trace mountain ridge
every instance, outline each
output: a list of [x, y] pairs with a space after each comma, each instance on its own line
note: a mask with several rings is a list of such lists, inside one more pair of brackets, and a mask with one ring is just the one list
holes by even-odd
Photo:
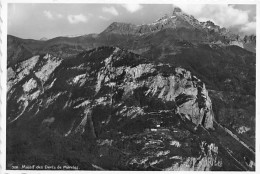
[[[211, 101], [204, 83], [190, 72], [182, 68], [173, 66], [169, 64], [156, 63], [146, 58], [117, 47], [100, 47], [78, 54], [76, 58], [60, 59], [49, 54], [33, 57], [19, 63], [15, 69], [11, 67], [8, 68], [7, 119], [7, 141], [9, 145], [7, 149], [8, 156], [7, 165], [21, 161], [25, 164], [36, 164], [40, 163], [53, 164], [61, 162], [65, 164], [76, 164], [82, 170], [95, 170], [95, 166], [107, 170], [221, 170], [254, 170], [254, 151], [248, 153], [250, 149], [238, 140], [233, 138], [233, 134], [227, 136], [224, 128], [216, 125]], [[22, 145], [17, 149], [22, 156], [17, 155], [14, 150], [17, 143]], [[19, 131], [21, 138], [12, 139]], [[34, 161], [28, 159], [34, 159], [37, 153], [38, 159]], [[33, 148], [34, 152], [26, 150]], [[56, 149], [62, 147], [61, 151]], [[79, 154], [83, 152], [87, 155]], [[71, 159], [72, 154], [75, 158]]]
[[[74, 55], [85, 49], [91, 49], [97, 46], [108, 45], [115, 43], [113, 46], [118, 46], [123, 41], [126, 46], [128, 42], [123, 40], [125, 34], [129, 38], [130, 42], [134, 42], [139, 37], [144, 38], [167, 29], [176, 34], [171, 36], [178, 40], [188, 40], [195, 43], [216, 44], [228, 46], [229, 45], [236, 45], [252, 52], [256, 52], [255, 48], [256, 46], [256, 36], [254, 35], [242, 37], [229, 31], [225, 28], [222, 28], [210, 21], [200, 22], [191, 15], [185, 14], [180, 8], [175, 8], [171, 16], [166, 15], [150, 24], [135, 25], [135, 24], [119, 22], [114, 22], [107, 27], [104, 31], [98, 34], [80, 35], [82, 36], [71, 37], [61, 36], [43, 41], [39, 41], [31, 39], [22, 39], [8, 35], [8, 45], [12, 45], [11, 40], [18, 40], [18, 44], [26, 48], [20, 50], [23, 52], [29, 52], [34, 55], [36, 54], [50, 52], [50, 49], [60, 49], [64, 52], [66, 51], [61, 49], [71, 49], [70, 52], [75, 52]], [[13, 51], [9, 51], [8, 57], [8, 61], [15, 60], [17, 56], [10, 53]], [[192, 38], [194, 38], [193, 40], [189, 38], [190, 33], [194, 33]], [[178, 29], [186, 31], [187, 32], [179, 32]], [[75, 48], [71, 48], [72, 45]], [[78, 48], [81, 51], [77, 51]], [[129, 49], [127, 46], [125, 48]], [[62, 55], [63, 58], [65, 55]]]
[[237, 35], [208, 21], [200, 22], [192, 16], [184, 13], [179, 8], [175, 8], [172, 16], [165, 15], [151, 24], [138, 25], [123, 23], [113, 23], [105, 30], [99, 34], [92, 34], [74, 37], [58, 37], [44, 41], [18, 38], [8, 35], [7, 82], [7, 167], [21, 163], [30, 165], [41, 164], [78, 166], [80, 170], [213, 170], [255, 171], [255, 135], [256, 59], [255, 49], [256, 36], [246, 36], [242, 39]]
[[212, 21], [200, 22], [195, 18], [191, 15], [189, 15], [183, 12], [180, 8], [176, 7], [175, 7], [173, 11], [172, 16], [167, 15], [167, 14], [160, 18], [154, 22], [149, 24], [134, 25], [134, 24], [118, 22], [114, 22], [109, 26], [102, 32], [109, 33], [126, 34], [141, 35], [150, 34], [153, 32], [157, 32], [165, 28], [183, 28], [194, 29], [205, 30], [207, 34], [209, 32], [214, 32], [223, 37], [225, 43], [226, 42], [232, 45], [234, 41], [241, 42], [240, 47], [243, 47], [244, 42], [246, 42], [245, 39], [249, 36], [246, 36], [243, 38], [239, 35], [231, 32], [227, 29], [214, 24]]

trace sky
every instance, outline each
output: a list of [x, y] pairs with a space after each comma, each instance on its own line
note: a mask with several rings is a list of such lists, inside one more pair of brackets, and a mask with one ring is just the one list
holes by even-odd
[[106, 29], [112, 22], [123, 22], [137, 24], [151, 23], [166, 14], [171, 15], [174, 7], [179, 6], [185, 13], [192, 15], [200, 21], [205, 21], [210, 20], [221, 27], [225, 27], [242, 35], [247, 34], [255, 34], [256, 30], [256, 6], [252, 5], [205, 4], [188, 5], [182, 4], [49, 4], [29, 3], [25, 4], [19, 3], [8, 3], [8, 34], [23, 38], [32, 39], [40, 39], [44, 37], [49, 39], [60, 36], [80, 35], [94, 33], [99, 33]]

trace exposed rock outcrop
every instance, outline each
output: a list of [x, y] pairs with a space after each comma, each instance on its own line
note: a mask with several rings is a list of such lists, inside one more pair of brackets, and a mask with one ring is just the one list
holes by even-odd
[[[40, 142], [49, 142], [50, 137], [56, 137], [55, 143], [62, 142], [68, 139], [74, 143], [79, 135], [88, 146], [83, 149], [84, 153], [77, 151], [72, 153], [80, 153], [79, 157], [85, 153], [90, 157], [82, 169], [93, 169], [85, 166], [87, 162], [94, 168], [104, 169], [145, 170], [219, 170], [223, 169], [242, 170], [236, 163], [226, 163], [232, 157], [222, 146], [215, 136], [211, 136], [209, 132], [214, 130], [212, 104], [204, 83], [185, 69], [167, 64], [158, 64], [136, 54], [114, 47], [101, 47], [93, 50], [83, 52], [73, 59], [62, 60], [51, 55], [37, 56], [19, 63], [16, 67], [8, 70], [8, 81], [9, 85], [7, 107], [7, 122], [9, 149], [16, 147], [12, 143], [13, 133], [27, 134], [30, 148], [53, 155], [60, 152], [53, 152], [54, 144], [46, 144], [47, 149], [36, 144]], [[18, 158], [10, 158], [7, 163], [17, 162]], [[66, 152], [71, 154], [70, 145], [65, 145]], [[25, 156], [33, 157], [34, 153], [28, 152]], [[62, 158], [63, 163], [67, 163], [66, 159]], [[73, 144], [71, 148], [75, 149]]]
[[[96, 62], [86, 62], [77, 67], [73, 68], [77, 71], [86, 71], [86, 73], [77, 75], [69, 78], [66, 83], [68, 89], [73, 88], [80, 87], [84, 88], [89, 78], [96, 79], [95, 91], [95, 95], [99, 95], [103, 88], [107, 88], [107, 93], [104, 97], [103, 105], [107, 100], [111, 106], [114, 99], [114, 104], [125, 100], [126, 104], [132, 97], [134, 103], [130, 103], [142, 108], [149, 107], [150, 98], [154, 98], [162, 103], [172, 102], [170, 108], [181, 114], [186, 114], [196, 126], [200, 124], [208, 128], [214, 127], [212, 123], [214, 118], [212, 110], [211, 100], [208, 96], [204, 83], [199, 80], [188, 71], [181, 68], [175, 68], [169, 65], [148, 63], [146, 59], [140, 58], [125, 58], [124, 55], [132, 54], [116, 48], [111, 55], [100, 63]], [[60, 60], [50, 55], [47, 55], [40, 58], [37, 56], [20, 63], [16, 71], [9, 67], [8, 98], [14, 100], [17, 98], [18, 109], [14, 115], [20, 112], [21, 106], [24, 106], [22, 110], [26, 110], [29, 103], [38, 98], [41, 93], [45, 99], [44, 92], [52, 90], [60, 79], [53, 74], [56, 68], [63, 64]], [[95, 70], [96, 73], [91, 75], [91, 68], [86, 69], [87, 64], [94, 66], [103, 66]], [[15, 95], [18, 88], [14, 88], [19, 82], [23, 87], [21, 95]], [[47, 107], [52, 97], [46, 99], [46, 104], [42, 103], [43, 107]], [[90, 97], [88, 100], [100, 101], [100, 98]], [[121, 97], [117, 96], [119, 91], [124, 94]], [[136, 98], [136, 95], [143, 95], [144, 98]], [[118, 78], [122, 78], [123, 81], [117, 81]], [[98, 49], [97, 53], [104, 51]], [[12, 121], [12, 113], [9, 117]], [[26, 97], [21, 100], [22, 95]], [[68, 107], [72, 105], [66, 105], [63, 107]], [[65, 94], [70, 91], [64, 91]], [[120, 98], [115, 101], [114, 98]], [[83, 55], [82, 59], [86, 58]], [[66, 70], [72, 68], [68, 67]], [[57, 95], [62, 92], [61, 90]], [[138, 94], [134, 94], [138, 91]]]

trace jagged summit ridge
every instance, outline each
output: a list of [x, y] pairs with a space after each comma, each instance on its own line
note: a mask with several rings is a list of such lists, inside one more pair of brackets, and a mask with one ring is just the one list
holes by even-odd
[[136, 25], [135, 24], [123, 23], [114, 22], [105, 30], [101, 33], [112, 34], [118, 34], [139, 36], [142, 35], [147, 35], [167, 29], [177, 30], [180, 29], [184, 29], [191, 30], [188, 32], [198, 32], [202, 35], [209, 37], [202, 39], [202, 42], [207, 42], [218, 43], [230, 45], [237, 45], [244, 48], [245, 42], [243, 38], [237, 34], [235, 34], [223, 27], [223, 28], [217, 25], [211, 21], [201, 22], [197, 20], [194, 16], [186, 14], [179, 7], [175, 7], [173, 11], [172, 15], [166, 14], [152, 23], [148, 24]]
[[133, 24], [117, 22], [113, 22], [104, 32], [105, 33], [112, 32], [110, 33], [129, 34], [137, 35], [148, 34], [154, 32], [159, 31], [165, 28], [179, 28], [183, 27], [188, 28], [202, 28], [200, 25], [198, 20], [197, 20], [192, 16], [185, 13], [183, 13], [181, 9], [176, 7], [173, 11], [172, 15], [170, 16], [167, 14], [150, 24], [135, 25]]

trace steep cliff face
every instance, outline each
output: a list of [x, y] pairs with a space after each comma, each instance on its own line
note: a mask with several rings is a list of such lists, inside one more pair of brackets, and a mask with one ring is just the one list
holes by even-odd
[[[141, 112], [145, 108], [152, 109], [149, 104], [153, 98], [163, 105], [168, 102], [171, 103], [168, 108], [178, 113], [183, 114], [190, 118], [192, 122], [198, 125], [200, 124], [207, 128], [213, 128], [213, 114], [211, 101], [203, 83], [189, 72], [181, 68], [175, 68], [169, 65], [161, 64], [157, 65], [150, 63], [144, 58], [131, 58], [131, 53], [116, 48], [107, 58], [103, 59], [103, 57], [99, 58], [101, 62], [95, 62], [96, 60], [88, 61], [89, 55], [102, 53], [107, 49], [113, 48], [103, 48], [92, 51], [84, 56], [81, 54], [79, 59], [85, 60], [84, 62], [76, 61], [82, 63], [69, 67], [64, 68], [64, 64], [68, 61], [63, 61], [48, 54], [42, 57], [36, 56], [31, 58], [18, 64], [16, 68], [8, 67], [8, 98], [10, 102], [16, 103], [16, 109], [12, 111], [8, 117], [10, 123], [16, 121], [20, 116], [24, 118], [27, 112], [34, 115], [38, 113], [36, 101], [41, 101], [41, 107], [47, 108], [54, 99], [63, 95], [73, 95], [73, 90], [77, 88], [89, 88], [94, 90], [95, 95], [91, 94], [86, 96], [86, 100], [76, 98], [83, 103], [73, 107], [78, 108], [82, 106], [95, 105], [95, 103], [108, 104], [114, 107], [117, 104], [129, 104], [139, 108]], [[71, 108], [76, 101], [68, 97], [69, 101], [64, 101], [64, 105], [63, 109]], [[63, 83], [65, 89], [59, 91], [53, 92], [58, 82]], [[63, 73], [68, 75], [67, 79], [64, 83], [64, 77]], [[72, 77], [70, 71], [76, 74]], [[31, 113], [34, 107], [36, 112]], [[165, 109], [158, 106], [158, 109]], [[96, 85], [88, 85], [94, 83]], [[94, 69], [93, 67], [99, 67]]]
[[[234, 139], [234, 144], [228, 146], [229, 152], [225, 149], [218, 138], [218, 133], [210, 133], [215, 131], [212, 104], [204, 83], [185, 69], [168, 64], [156, 63], [128, 51], [113, 47], [101, 47], [88, 51], [82, 52], [76, 57], [64, 60], [48, 54], [43, 56], [36, 56], [8, 68], [7, 119], [7, 143], [8, 165], [17, 164], [22, 161], [27, 164], [46, 162], [51, 164], [58, 163], [79, 165], [81, 169], [148, 170], [254, 170], [254, 156], [246, 156], [249, 160], [250, 166], [244, 161], [245, 156], [234, 148], [242, 145]], [[15, 138], [18, 132], [21, 138]], [[39, 154], [47, 154], [40, 157]], [[37, 161], [31, 160], [37, 157]], [[246, 148], [242, 146], [239, 150]], [[231, 137], [226, 137], [225, 141]], [[17, 147], [17, 143], [22, 145]], [[19, 154], [14, 153], [19, 150]]]

